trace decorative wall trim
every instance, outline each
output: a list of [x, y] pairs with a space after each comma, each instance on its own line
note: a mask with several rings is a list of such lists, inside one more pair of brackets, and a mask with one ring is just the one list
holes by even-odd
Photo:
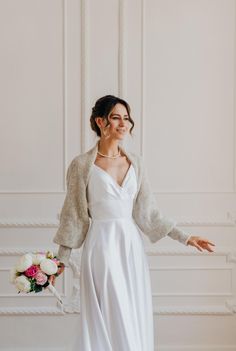
[[[0, 248], [0, 256], [14, 256], [21, 255], [25, 254], [29, 252], [39, 251], [42, 252], [46, 251], [46, 248], [44, 247], [26, 247], [24, 248], [19, 248], [21, 249], [15, 248]], [[54, 252], [55, 251], [54, 248], [48, 247], [47, 248], [47, 249]]]
[[233, 314], [233, 310], [229, 306], [229, 308], [222, 306], [161, 306], [161, 307], [154, 309], [154, 315], [231, 315]]
[[[29, 219], [30, 218], [22, 219], [3, 219], [5, 218], [0, 219], [0, 227], [36, 227], [34, 228], [43, 227], [58, 227], [59, 225], [59, 212], [57, 215], [58, 220], [54, 220], [46, 219], [35, 218]], [[187, 220], [178, 222], [178, 226], [189, 227], [200, 227], [198, 226], [205, 227], [235, 227], [236, 225], [236, 221], [232, 220], [225, 221], [221, 221], [216, 219], [217, 220], [199, 221], [189, 221]]]
[[234, 294], [230, 292], [220, 293], [183, 293], [179, 293], [175, 292], [171, 293], [166, 292], [164, 293], [152, 293], [153, 298], [160, 297], [227, 297], [225, 296], [229, 297], [234, 298]]
[[146, 53], [145, 46], [145, 23], [146, 13], [145, 4], [145, 0], [141, 0], [141, 108], [140, 133], [140, 154], [144, 159], [145, 157], [145, 130], [147, 123], [145, 123], [145, 112], [146, 94], [145, 96], [146, 89], [145, 82], [146, 84], [145, 77], [145, 71], [144, 71], [146, 66], [145, 57], [145, 51]]
[[[183, 346], [171, 345], [158, 345], [158, 348], [154, 348], [155, 351], [235, 351], [236, 349], [236, 345], [187, 345]], [[0, 351], [35, 351], [74, 351], [74, 348], [67, 347], [63, 348], [64, 347], [57, 348], [43, 347], [35, 349], [24, 347], [25, 348], [20, 347], [16, 347], [12, 348], [12, 347], [5, 349], [7, 348], [1, 348], [0, 346]]]
[[63, 49], [62, 53], [63, 65], [63, 74], [62, 72], [63, 82], [62, 86], [63, 88], [63, 121], [63, 154], [63, 170], [62, 174], [63, 178], [63, 191], [66, 192], [66, 180], [67, 158], [67, 122], [68, 118], [67, 109], [68, 94], [67, 87], [68, 78], [67, 69], [68, 65], [67, 56], [67, 39], [68, 35], [67, 30], [67, 0], [63, 0], [62, 5], [63, 8], [62, 15], [63, 30], [62, 33]]
[[155, 247], [155, 245], [151, 246], [148, 246], [145, 250], [146, 254], [149, 256], [204, 256], [226, 256], [228, 262], [232, 262], [235, 263], [235, 261], [236, 251], [232, 251], [232, 247], [217, 247], [216, 251], [210, 253], [206, 251], [201, 252], [194, 248], [190, 247], [179, 248], [163, 247]]
[[[146, 94], [145, 96], [146, 88], [146, 83], [145, 79], [146, 75], [145, 73], [146, 65], [145, 57], [146, 51], [146, 45], [145, 47], [146, 41], [145, 42], [146, 34], [146, 0], [141, 0], [141, 7], [142, 11], [141, 18], [141, 90], [142, 94], [141, 99], [141, 120], [140, 127], [142, 132], [141, 135], [141, 147], [140, 154], [145, 160], [145, 127], [148, 123], [145, 123], [145, 118], [146, 112], [145, 114]], [[235, 101], [236, 97], [235, 95], [236, 89], [236, 75], [235, 73], [234, 82], [234, 125], [233, 136], [234, 140], [233, 145], [234, 145], [233, 154], [234, 155], [233, 160], [233, 176], [234, 180], [233, 187], [233, 191], [226, 192], [222, 191], [217, 192], [215, 191], [211, 192], [211, 191], [203, 192], [181, 191], [161, 191], [155, 190], [154, 193], [155, 195], [162, 194], [221, 194], [231, 194], [236, 195], [236, 150], [235, 152], [236, 146], [236, 136], [235, 138], [236, 130], [235, 115], [236, 109], [236, 105]]]
[[66, 314], [64, 313], [62, 305], [59, 303], [57, 305], [58, 307], [11, 307], [0, 307], [0, 315], [62, 315]]
[[[235, 311], [236, 306], [227, 308], [219, 306], [197, 306], [199, 307], [191, 306], [187, 307], [163, 306], [158, 308], [154, 310], [153, 314], [156, 315], [232, 315]], [[33, 315], [37, 314], [42, 315], [63, 315], [66, 313], [80, 313], [78, 305], [74, 310], [71, 305], [71, 309], [66, 305], [63, 306], [58, 306], [58, 308], [54, 307], [0, 307], [0, 315]]]
[[235, 267], [233, 266], [216, 266], [210, 267], [212, 266], [207, 267], [199, 266], [194, 266], [190, 267], [186, 266], [170, 266], [160, 267], [150, 266], [149, 269], [151, 271], [185, 271], [204, 270], [218, 270], [216, 271], [222, 270], [233, 271], [231, 270]]
[[53, 227], [58, 227], [59, 223], [58, 221], [39, 219], [27, 219], [23, 220], [11, 219], [12, 220], [6, 219], [0, 219], [0, 228], [2, 227], [6, 228], [7, 227], [12, 228], [10, 227], [22, 228], [20, 227], [27, 228], [42, 228], [46, 227], [50, 228]]
[[[146, 254], [150, 256], [200, 256], [204, 255], [211, 256], [226, 256], [228, 261], [235, 263], [236, 261], [236, 251], [232, 251], [230, 247], [218, 247], [216, 251], [211, 253], [205, 251], [201, 252], [189, 247], [180, 248], [162, 247], [158, 247], [150, 246], [145, 249]], [[27, 247], [18, 249], [13, 247], [6, 247], [4, 248], [0, 248], [0, 256], [11, 255], [22, 255], [28, 252], [39, 251], [44, 251], [47, 249], [44, 247]], [[78, 251], [80, 253], [81, 249], [72, 249], [71, 260], [75, 255]], [[47, 247], [48, 250], [55, 251], [54, 247]], [[72, 260], [71, 262], [72, 266], [74, 263]]]
[[89, 102], [89, 69], [88, 65], [89, 61], [89, 39], [90, 35], [89, 16], [89, 8], [90, 4], [89, 0], [81, 0], [81, 154], [87, 150], [87, 140], [89, 139], [87, 136], [88, 132], [86, 128], [86, 118], [88, 110]]
[[[57, 301], [58, 308], [44, 307], [37, 308], [25, 307], [8, 307], [0, 309], [0, 314], [52, 314], [75, 313], [80, 313], [80, 283], [79, 285], [80, 272], [81, 250], [72, 250], [72, 251], [69, 261], [69, 266], [71, 267], [73, 274], [73, 286], [72, 293], [69, 297], [64, 294], [62, 298], [63, 302], [63, 307]], [[162, 306], [155, 308], [153, 313], [159, 315], [192, 315], [190, 314], [198, 315], [200, 314], [205, 315], [231, 315], [236, 312], [236, 297], [230, 293], [210, 294], [170, 294], [153, 294], [154, 297], [159, 296], [229, 296], [233, 297], [225, 302], [225, 306]], [[146, 250], [148, 255], [181, 255], [183, 256], [188, 255], [209, 255], [209, 253], [195, 251], [191, 252], [186, 249], [159, 248], [153, 249], [154, 248]], [[21, 255], [28, 252], [39, 250], [45, 251], [45, 248], [28, 248], [23, 249], [11, 248], [0, 249], [0, 256]], [[222, 247], [216, 252], [210, 254], [212, 255], [223, 256], [227, 256], [227, 262], [231, 262], [235, 263], [234, 259], [236, 255], [235, 252], [230, 251], [230, 248]], [[230, 266], [208, 267], [207, 269], [232, 269], [234, 267]], [[180, 269], [177, 267], [154, 267], [155, 270]], [[191, 269], [206, 269], [203, 267], [179, 267], [184, 270]]]
[[67, 143], [67, 123], [66, 125], [67, 117], [67, 78], [68, 80], [67, 73], [67, 0], [62, 0], [62, 84], [63, 88], [62, 105], [63, 132], [63, 141], [62, 139], [63, 147], [63, 170], [62, 174], [63, 180], [63, 191], [36, 191], [38, 190], [32, 191], [12, 191], [8, 190], [4, 191], [0, 191], [0, 195], [4, 195], [9, 194], [9, 195], [32, 194], [63, 194], [66, 190], [66, 184], [67, 154], [67, 149], [66, 151]]
[[118, 64], [118, 96], [122, 97], [122, 98], [127, 96], [127, 68], [126, 47], [126, 25], [125, 12], [126, 14], [125, 7], [125, 0], [120, 0], [118, 1], [119, 11], [119, 46], [118, 51], [119, 55]]
[[32, 346], [30, 347], [15, 347], [17, 346], [11, 347], [6, 347], [8, 348], [3, 347], [3, 349], [0, 345], [0, 351], [75, 351], [71, 348], [65, 347], [46, 347], [38, 347], [32, 348]]
[[235, 351], [236, 349], [236, 345], [192, 345], [178, 346], [170, 345], [172, 346], [164, 345], [166, 346], [159, 345], [158, 348], [155, 348], [155, 351], [230, 351], [228, 350]]
[[179, 226], [191, 226], [195, 227], [199, 226], [204, 227], [233, 227], [236, 225], [235, 222], [231, 221], [220, 221], [216, 219], [217, 220], [201, 221], [187, 221], [189, 220], [183, 221], [178, 223]]

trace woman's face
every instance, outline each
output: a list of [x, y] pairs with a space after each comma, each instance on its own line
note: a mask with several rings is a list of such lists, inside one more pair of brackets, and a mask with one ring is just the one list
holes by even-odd
[[[101, 129], [106, 128], [104, 129], [105, 137], [109, 135], [109, 139], [123, 139], [125, 136], [129, 131], [132, 125], [130, 121], [129, 122], [129, 117], [126, 108], [123, 104], [117, 103], [114, 107], [109, 116], [108, 119], [110, 123], [111, 124], [106, 127], [105, 128], [107, 121], [100, 117], [96, 118], [98, 124]], [[103, 138], [103, 134], [101, 133], [101, 134]]]

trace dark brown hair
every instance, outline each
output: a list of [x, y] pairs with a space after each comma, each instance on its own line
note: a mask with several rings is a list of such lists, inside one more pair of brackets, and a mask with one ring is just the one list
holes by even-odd
[[110, 124], [108, 117], [114, 107], [117, 103], [119, 103], [125, 106], [129, 117], [129, 120], [132, 125], [132, 126], [129, 131], [132, 136], [131, 132], [134, 126], [134, 122], [130, 115], [130, 111], [131, 111], [129, 104], [124, 100], [118, 97], [111, 95], [107, 95], [98, 99], [92, 109], [92, 113], [90, 117], [90, 124], [92, 129], [97, 135], [97, 136], [101, 137], [101, 134], [100, 129], [97, 124], [95, 118], [100, 117], [105, 118], [107, 122], [106, 126]]

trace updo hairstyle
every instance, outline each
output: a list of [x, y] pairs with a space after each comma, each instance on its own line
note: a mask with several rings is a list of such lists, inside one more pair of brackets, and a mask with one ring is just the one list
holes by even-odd
[[90, 125], [92, 129], [97, 135], [97, 136], [101, 137], [101, 132], [99, 127], [96, 122], [95, 118], [100, 117], [101, 117], [106, 120], [107, 123], [106, 126], [110, 125], [108, 118], [111, 112], [116, 104], [119, 103], [125, 106], [129, 117], [129, 120], [132, 125], [132, 126], [129, 131], [132, 136], [131, 132], [134, 126], [134, 122], [130, 115], [130, 111], [131, 111], [129, 104], [124, 100], [118, 97], [111, 95], [107, 95], [98, 99], [95, 104], [92, 108], [92, 113], [90, 117]]

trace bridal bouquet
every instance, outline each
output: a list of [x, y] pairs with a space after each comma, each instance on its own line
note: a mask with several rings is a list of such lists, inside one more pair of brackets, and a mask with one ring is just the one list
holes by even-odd
[[29, 293], [33, 292], [37, 293], [42, 291], [43, 289], [48, 288], [58, 300], [62, 303], [61, 297], [50, 281], [50, 277], [53, 275], [55, 277], [59, 275], [58, 272], [61, 267], [61, 263], [53, 253], [54, 252], [47, 251], [46, 253], [42, 252], [38, 252], [28, 253], [21, 256], [16, 264], [10, 271], [10, 282], [18, 289], [18, 293], [23, 292]]

